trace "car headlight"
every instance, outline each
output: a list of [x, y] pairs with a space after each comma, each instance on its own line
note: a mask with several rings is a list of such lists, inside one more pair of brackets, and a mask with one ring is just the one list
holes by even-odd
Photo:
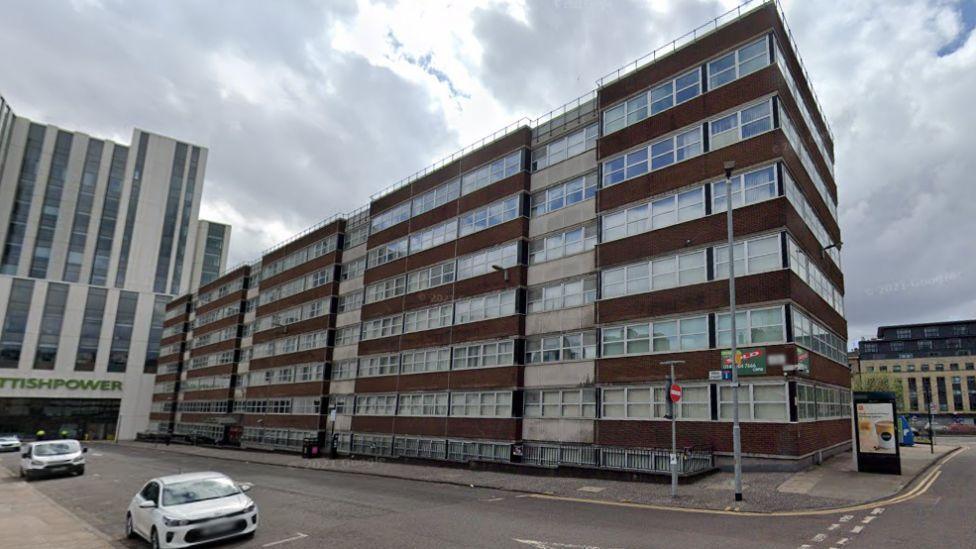
[[31, 466], [36, 467], [44, 467], [45, 463], [40, 461], [32, 460], [30, 462]]
[[170, 527], [183, 526], [189, 524], [190, 520], [178, 519], [163, 516], [163, 520], [165, 525]]
[[252, 503], [244, 509], [244, 513], [250, 513], [255, 511], [257, 506], [253, 503]]
[[84, 463], [85, 459], [85, 457], [83, 456], [78, 456], [71, 461], [76, 464], [80, 463]]

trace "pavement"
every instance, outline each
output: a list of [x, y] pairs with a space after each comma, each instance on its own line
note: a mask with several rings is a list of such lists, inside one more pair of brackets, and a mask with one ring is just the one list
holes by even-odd
[[97, 531], [75, 515], [57, 504], [35, 488], [31, 484], [21, 480], [14, 471], [18, 470], [5, 460], [7, 467], [0, 467], [0, 548], [17, 547], [92, 549], [107, 549], [112, 547], [105, 535]]
[[[599, 493], [577, 492], [577, 496], [546, 495], [334, 471], [285, 467], [128, 445], [92, 444], [85, 476], [34, 481], [28, 485], [12, 480], [46, 496], [104, 535], [113, 548], [146, 548], [145, 542], [124, 539], [122, 529], [126, 504], [149, 478], [182, 471], [219, 470], [240, 481], [255, 483], [250, 493], [260, 508], [261, 526], [253, 539], [228, 543], [219, 547], [277, 549], [417, 547], [453, 547], [578, 549], [703, 547], [797, 549], [976, 547], [976, 537], [969, 514], [976, 503], [976, 447], [945, 456], [898, 496], [867, 505], [849, 506], [841, 510], [787, 511], [774, 516], [731, 510], [698, 510], [594, 499]], [[33, 542], [31, 529], [0, 530], [0, 547], [86, 547], [72, 537], [71, 543]], [[18, 516], [46, 516], [55, 510], [43, 508], [19, 512]], [[17, 458], [4, 456], [0, 462], [10, 469]], [[584, 485], [591, 481], [545, 478], [545, 482], [568, 480]], [[524, 481], [536, 480], [524, 475], [509, 475]], [[627, 483], [647, 490], [648, 484]], [[746, 500], [756, 495], [747, 488]], [[974, 447], [976, 441], [959, 443]], [[0, 494], [9, 491], [5, 482]]]
[[[726, 509], [732, 502], [734, 480], [732, 473], [716, 473], [679, 487], [679, 498], [671, 499], [670, 484], [531, 475], [478, 470], [461, 467], [416, 464], [371, 458], [306, 459], [290, 454], [208, 447], [134, 442], [121, 442], [123, 446], [151, 448], [156, 451], [305, 469], [351, 473], [563, 497], [585, 498], [608, 501], [703, 509]], [[740, 511], [759, 512], [776, 512], [833, 508], [879, 500], [895, 495], [936, 461], [959, 446], [951, 444], [941, 444], [931, 454], [928, 447], [902, 448], [902, 472], [900, 476], [857, 473], [849, 452], [832, 457], [822, 464], [798, 473], [745, 473], [743, 489], [750, 497], [736, 506]]]

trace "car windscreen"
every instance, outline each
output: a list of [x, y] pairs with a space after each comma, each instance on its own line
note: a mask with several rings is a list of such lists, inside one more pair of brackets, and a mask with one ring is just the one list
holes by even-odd
[[239, 493], [239, 489], [229, 478], [211, 478], [167, 484], [164, 488], [162, 506], [173, 506], [226, 497]]
[[80, 445], [75, 441], [69, 441], [65, 442], [59, 442], [39, 444], [35, 444], [33, 448], [33, 456], [52, 456], [75, 453], [80, 451]]

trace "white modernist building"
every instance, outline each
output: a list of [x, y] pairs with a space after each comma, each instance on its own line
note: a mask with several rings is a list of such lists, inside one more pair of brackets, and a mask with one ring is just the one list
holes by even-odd
[[225, 268], [229, 227], [211, 232], [209, 224], [200, 224], [198, 215], [207, 160], [207, 149], [136, 129], [129, 146], [17, 117], [0, 97], [0, 373], [0, 432], [68, 431], [71, 436], [131, 438], [147, 425], [166, 303], [209, 276], [203, 271]]

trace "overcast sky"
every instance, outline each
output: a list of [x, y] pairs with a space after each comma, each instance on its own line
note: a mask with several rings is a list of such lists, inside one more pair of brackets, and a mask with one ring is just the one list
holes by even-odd
[[[720, 0], [547, 0], [520, 2], [348, 1], [180, 1], [20, 0], [4, 2], [0, 16], [0, 90], [19, 115], [127, 143], [134, 126], [207, 146], [210, 153], [201, 217], [233, 224], [230, 264], [259, 257], [261, 251], [318, 220], [365, 205], [370, 195], [463, 146], [524, 117], [535, 118], [593, 89], [597, 78], [737, 5]], [[976, 199], [964, 189], [976, 187], [976, 148], [970, 132], [976, 127], [976, 42], [971, 33], [976, 17], [976, 0], [927, 2], [887, 0], [787, 1], [784, 10], [835, 135], [847, 311], [852, 341], [873, 334], [878, 325], [976, 317]]]

